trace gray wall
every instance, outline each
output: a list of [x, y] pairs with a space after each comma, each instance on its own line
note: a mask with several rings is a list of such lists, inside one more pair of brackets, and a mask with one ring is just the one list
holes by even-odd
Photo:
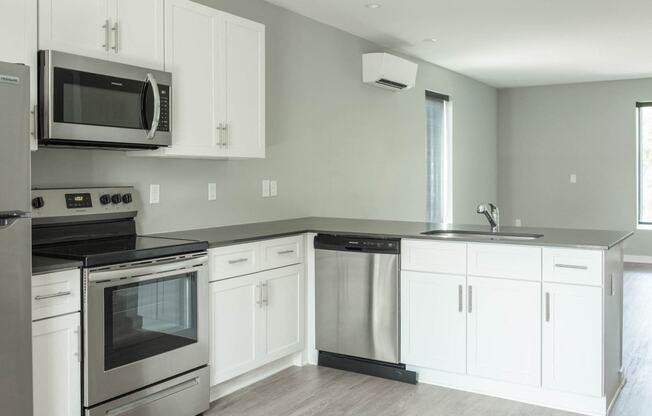
[[[524, 225], [575, 228], [634, 230], [636, 226], [636, 101], [652, 100], [652, 79], [632, 80], [499, 90], [499, 183], [499, 201], [504, 221], [512, 223], [517, 218], [521, 218]], [[626, 245], [627, 254], [652, 255], [652, 232], [640, 231]], [[577, 184], [570, 184], [569, 176], [574, 173], [578, 175]]]
[[[421, 62], [418, 84], [412, 91], [393, 93], [361, 84], [361, 53], [379, 51], [379, 46], [259, 0], [201, 0], [204, 4], [267, 24], [267, 156], [265, 160], [221, 161], [128, 158], [123, 152], [41, 149], [33, 155], [33, 186], [57, 186], [135, 184], [142, 195], [147, 196], [150, 183], [161, 184], [161, 204], [155, 205], [143, 204], [139, 218], [139, 231], [147, 233], [314, 215], [414, 220], [424, 220], [426, 199], [425, 126], [424, 90], [428, 89], [452, 95], [454, 116], [454, 221], [466, 223], [482, 221], [473, 211], [477, 201], [496, 199], [497, 91], [493, 88], [442, 68]], [[267, 199], [259, 197], [262, 178], [278, 179], [280, 197]], [[218, 201], [208, 202], [206, 196], [208, 182], [218, 183]]]

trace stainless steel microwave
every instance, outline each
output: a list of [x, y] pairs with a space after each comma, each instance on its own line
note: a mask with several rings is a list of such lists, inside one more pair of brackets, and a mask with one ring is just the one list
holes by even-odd
[[39, 143], [44, 146], [93, 147], [128, 149], [153, 149], [171, 145], [171, 111], [172, 77], [170, 73], [54, 51], [39, 51]]

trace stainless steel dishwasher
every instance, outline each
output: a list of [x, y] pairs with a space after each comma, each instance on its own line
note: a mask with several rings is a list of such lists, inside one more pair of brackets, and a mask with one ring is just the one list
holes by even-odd
[[315, 252], [316, 334], [316, 346], [319, 351], [319, 364], [327, 366], [410, 382], [416, 382], [414, 373], [406, 371], [404, 365], [400, 364], [400, 326], [399, 311], [400, 293], [399, 268], [400, 240], [330, 235], [319, 234], [314, 241]]

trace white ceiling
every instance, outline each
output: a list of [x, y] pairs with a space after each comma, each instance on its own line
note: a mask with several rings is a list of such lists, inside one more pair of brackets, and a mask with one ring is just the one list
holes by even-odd
[[[651, 77], [652, 73], [652, 0], [267, 0], [272, 3], [387, 47], [453, 70], [497, 87], [508, 87]], [[382, 4], [382, 8], [370, 9], [364, 6], [370, 3]], [[424, 42], [430, 38], [436, 38], [437, 42]]]

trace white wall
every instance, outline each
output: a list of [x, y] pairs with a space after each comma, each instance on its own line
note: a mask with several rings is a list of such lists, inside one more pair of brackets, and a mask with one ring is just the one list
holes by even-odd
[[[264, 23], [267, 28], [267, 159], [246, 161], [156, 160], [126, 157], [124, 152], [41, 149], [33, 155], [33, 186], [135, 185], [142, 195], [148, 195], [148, 184], [161, 184], [161, 204], [142, 207], [139, 219], [140, 232], [147, 233], [314, 215], [412, 220], [424, 221], [426, 200], [425, 121], [425, 89], [450, 94], [453, 105], [453, 155], [454, 221], [462, 223], [483, 222], [473, 209], [480, 200], [496, 200], [497, 91], [491, 87], [439, 67], [421, 61], [417, 88], [397, 94], [361, 84], [361, 53], [381, 50], [377, 45], [258, 0], [200, 0], [204, 4]], [[260, 182], [263, 178], [278, 179], [279, 198], [260, 198]], [[207, 202], [207, 182], [217, 182], [218, 201]]]
[[[511, 223], [517, 218], [521, 218], [524, 226], [536, 226], [599, 229], [634, 230], [636, 226], [636, 102], [652, 100], [652, 79], [633, 80], [508, 89], [499, 91], [499, 200], [503, 221]], [[652, 255], [652, 231], [638, 232], [626, 245], [626, 254]], [[577, 184], [570, 184], [570, 174], [577, 174]]]

